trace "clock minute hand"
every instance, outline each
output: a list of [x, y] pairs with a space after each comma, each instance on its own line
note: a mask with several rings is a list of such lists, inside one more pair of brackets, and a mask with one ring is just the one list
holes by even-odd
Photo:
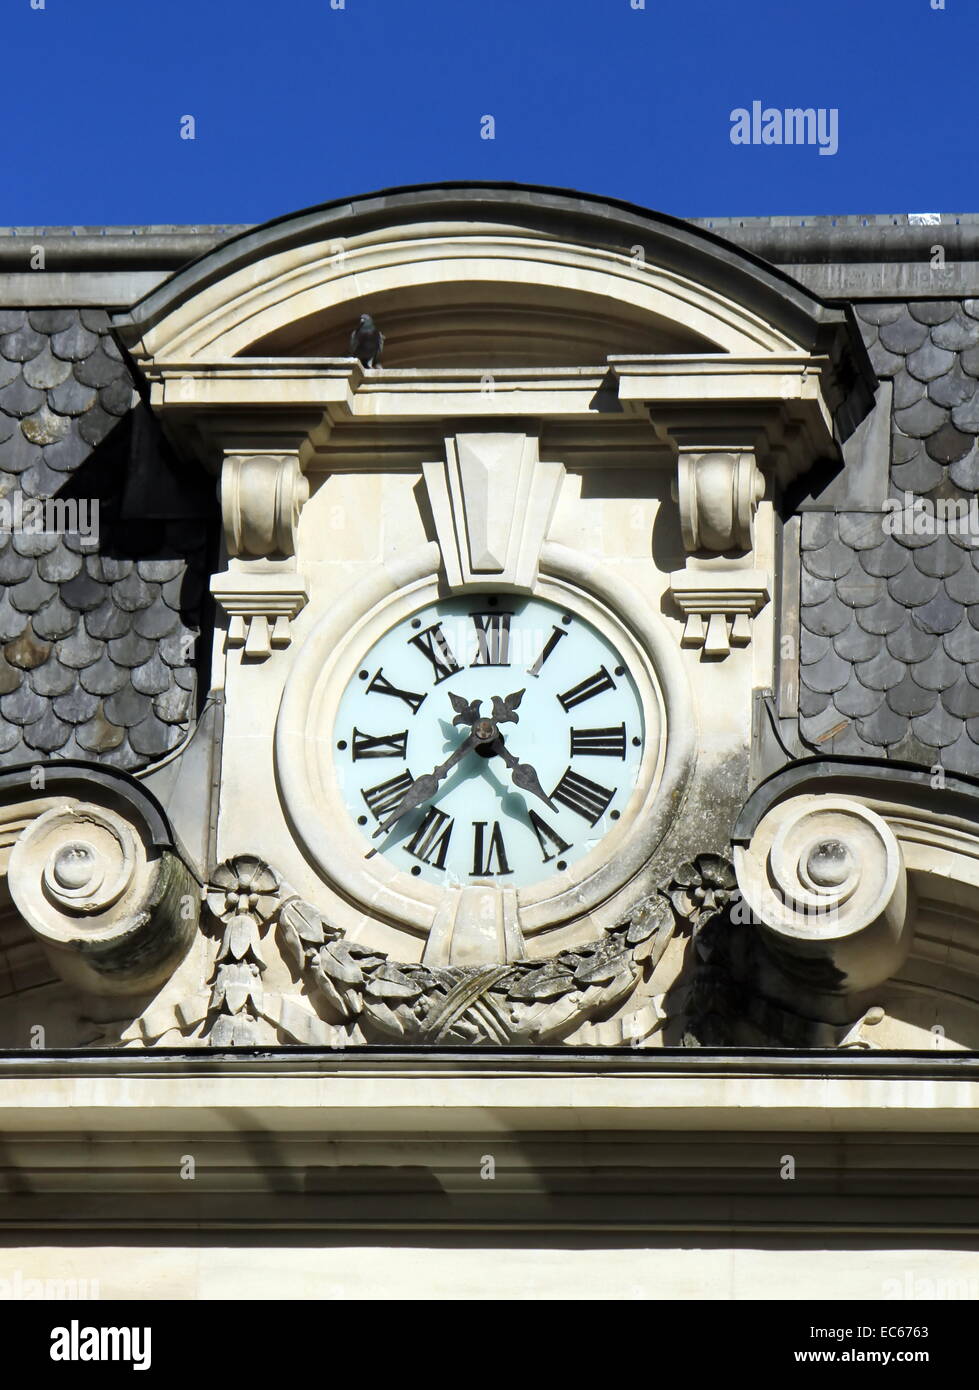
[[[453, 753], [446, 761], [436, 767], [431, 773], [420, 776], [411, 783], [404, 796], [387, 819], [379, 824], [372, 837], [376, 838], [390, 830], [399, 819], [431, 798], [440, 783], [452, 769], [479, 740], [472, 733]], [[378, 852], [372, 848], [364, 857], [371, 857]]]
[[522, 791], [529, 792], [541, 799], [550, 809], [555, 810], [554, 804], [541, 785], [537, 772], [529, 763], [520, 762], [504, 745], [498, 736], [490, 746], [490, 751], [500, 756], [510, 770], [513, 783]]

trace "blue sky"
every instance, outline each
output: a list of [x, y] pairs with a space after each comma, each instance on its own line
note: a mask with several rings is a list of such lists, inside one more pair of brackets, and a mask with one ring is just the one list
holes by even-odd
[[[4, 56], [4, 140], [0, 152], [0, 225], [256, 222], [332, 199], [395, 185], [465, 179], [540, 183], [613, 196], [680, 216], [979, 210], [978, 0], [945, 0], [944, 11], [929, 0], [643, 0], [536, 0], [342, 0], [212, 0], [42, 0], [1, 0], [0, 49]], [[811, 146], [734, 146], [730, 112], [755, 100], [773, 108], [820, 107], [839, 111], [839, 151], [828, 158]], [[180, 139], [181, 117], [195, 117], [196, 139]], [[495, 140], [480, 139], [481, 117], [494, 116]]]

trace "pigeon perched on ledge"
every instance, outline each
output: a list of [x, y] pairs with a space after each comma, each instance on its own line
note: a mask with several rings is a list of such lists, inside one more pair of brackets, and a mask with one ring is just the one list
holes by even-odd
[[379, 366], [385, 337], [378, 328], [369, 314], [360, 314], [359, 323], [351, 335], [350, 344], [351, 355], [357, 357], [365, 368], [371, 368]]

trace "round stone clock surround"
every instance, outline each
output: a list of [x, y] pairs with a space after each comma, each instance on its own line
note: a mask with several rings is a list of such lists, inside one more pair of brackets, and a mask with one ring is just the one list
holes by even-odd
[[[380, 854], [369, 855], [370, 841], [351, 815], [336, 772], [337, 744], [350, 734], [336, 728], [336, 714], [345, 692], [363, 667], [365, 655], [388, 630], [446, 597], [440, 586], [438, 545], [431, 544], [400, 560], [393, 559], [356, 587], [309, 634], [286, 683], [276, 727], [276, 768], [284, 807], [303, 850], [328, 884], [368, 915], [425, 937], [458, 890], [409, 873]], [[666, 832], [692, 764], [694, 743], [689, 690], [675, 646], [650, 610], [649, 601], [584, 555], [553, 543], [545, 543], [534, 598], [545, 599], [590, 625], [618, 653], [633, 679], [642, 711], [644, 741], [631, 789], [607, 835], [566, 869], [513, 888], [483, 887], [483, 893], [513, 898], [524, 937], [588, 918], [593, 931], [596, 912], [638, 874]], [[531, 751], [514, 734], [514, 747], [522, 759], [532, 762]]]

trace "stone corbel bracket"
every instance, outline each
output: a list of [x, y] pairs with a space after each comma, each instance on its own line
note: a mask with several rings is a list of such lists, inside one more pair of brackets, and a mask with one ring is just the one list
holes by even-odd
[[701, 648], [706, 657], [722, 658], [728, 655], [732, 647], [746, 647], [751, 641], [751, 620], [769, 600], [769, 591], [766, 576], [758, 570], [685, 570], [670, 575], [670, 594], [687, 619], [680, 645], [691, 648]]
[[228, 647], [243, 647], [245, 656], [262, 661], [276, 648], [288, 646], [291, 639], [290, 622], [308, 601], [308, 591], [295, 562], [299, 514], [309, 495], [309, 482], [303, 475], [299, 452], [226, 453], [221, 471], [221, 499], [225, 540], [230, 568], [212, 577], [211, 592], [229, 618]]
[[564, 474], [563, 464], [541, 462], [536, 436], [518, 431], [486, 433], [456, 433], [445, 438], [446, 459], [422, 465], [449, 591], [478, 585], [530, 593], [536, 581], [540, 550], [552, 520]]
[[907, 875], [901, 847], [892, 829], [880, 815], [855, 799], [840, 795], [801, 794], [775, 804], [760, 820], [748, 844], [735, 846], [735, 866], [739, 886], [760, 930], [778, 958], [822, 964], [821, 988], [833, 993], [859, 993], [879, 986], [899, 969], [909, 953], [913, 931]]
[[753, 546], [753, 524], [755, 512], [765, 490], [765, 482], [752, 450], [705, 450], [680, 442], [678, 448], [676, 491], [684, 546], [688, 552], [707, 551], [718, 553], [750, 551]]

